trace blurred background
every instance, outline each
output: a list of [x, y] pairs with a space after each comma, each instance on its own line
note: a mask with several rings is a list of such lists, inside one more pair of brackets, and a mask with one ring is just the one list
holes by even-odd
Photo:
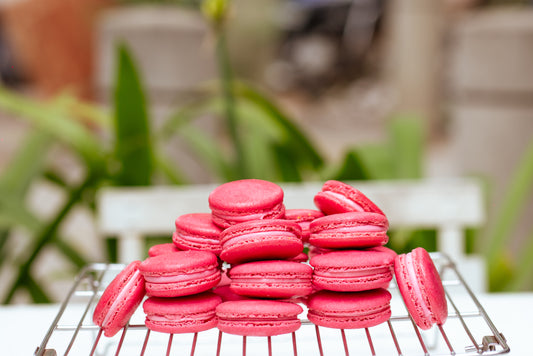
[[[487, 217], [485, 226], [467, 231], [467, 251], [483, 255], [489, 268], [489, 291], [533, 290], [533, 2], [472, 0], [183, 0], [0, 0], [0, 300], [4, 303], [56, 302], [62, 299], [80, 268], [88, 262], [116, 260], [112, 241], [107, 245], [99, 238], [94, 216], [95, 196], [101, 187], [215, 183], [250, 177], [274, 181], [373, 180], [419, 179], [445, 177], [476, 177], [484, 187]], [[391, 247], [400, 252], [419, 246], [435, 251], [433, 231], [391, 232]]]

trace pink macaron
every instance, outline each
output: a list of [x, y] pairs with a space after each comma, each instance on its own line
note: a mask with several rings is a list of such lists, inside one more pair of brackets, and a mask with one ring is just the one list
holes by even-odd
[[221, 298], [224, 302], [227, 301], [248, 300], [253, 299], [253, 298], [237, 294], [231, 290], [230, 285], [220, 285], [213, 289], [213, 293], [214, 293], [221, 297]]
[[395, 254], [377, 250], [369, 249], [367, 250], [340, 250], [314, 256], [310, 261], [310, 265], [314, 267], [313, 278], [313, 283], [316, 288], [342, 292], [350, 292], [361, 291], [379, 288], [387, 288], [392, 278], [392, 271], [394, 262]]
[[126, 325], [145, 295], [145, 286], [143, 277], [139, 271], [140, 261], [133, 261], [124, 268], [111, 282], [105, 289], [96, 306], [93, 315], [93, 322], [102, 328], [105, 336], [112, 337], [122, 328]]
[[212, 212], [212, 218], [214, 223], [223, 228], [227, 228], [233, 225], [247, 221], [253, 220], [272, 219], [280, 219], [284, 218], [285, 212], [285, 207], [283, 203], [284, 194], [282, 188], [276, 184], [268, 181], [256, 179], [243, 179], [222, 184], [214, 189], [210, 194], [208, 198], [209, 205]]
[[235, 264], [252, 261], [259, 260], [286, 259], [294, 257], [303, 252], [303, 244], [301, 240], [301, 228], [297, 223], [281, 219], [272, 219], [268, 220], [258, 220], [250, 221], [231, 226], [223, 231], [220, 238], [222, 245], [221, 259], [231, 264]]
[[356, 248], [363, 248], [384, 245], [389, 241], [387, 233], [388, 227], [388, 220], [384, 215], [375, 213], [365, 212], [349, 212], [330, 215], [325, 216], [314, 220], [310, 225], [311, 234], [309, 240], [310, 244], [323, 248], [337, 249]]
[[148, 256], [151, 257], [157, 256], [163, 254], [171, 253], [176, 252], [181, 250], [172, 242], [170, 243], [164, 243], [151, 246], [148, 251]]
[[176, 229], [172, 237], [173, 243], [182, 250], [200, 250], [213, 252], [214, 254], [219, 255], [222, 249], [220, 242], [220, 233], [223, 230], [213, 223], [210, 213], [191, 213], [179, 216], [175, 221], [175, 225]]
[[307, 262], [309, 259], [308, 255], [304, 252], [302, 252], [300, 253], [294, 257], [292, 257], [287, 259], [288, 261], [299, 262]]
[[307, 319], [316, 325], [339, 329], [351, 329], [372, 327], [387, 321], [391, 315], [390, 303], [391, 299], [391, 294], [385, 289], [380, 288], [374, 290], [359, 292], [344, 293], [328, 291], [320, 291], [309, 296], [306, 303], [308, 310]]
[[309, 265], [297, 262], [277, 260], [270, 260], [268, 261], [258, 261], [241, 264], [231, 268], [229, 274], [231, 281], [231, 290], [237, 294], [246, 296], [262, 298], [288, 298], [296, 296], [306, 296], [312, 292], [312, 278], [313, 270]]
[[445, 292], [438, 272], [429, 254], [425, 249], [419, 247], [406, 254], [401, 254], [396, 257], [394, 268], [396, 280], [407, 309], [415, 322], [422, 329], [429, 329], [434, 324], [438, 324], [442, 325], [446, 321], [448, 312]]
[[298, 223], [302, 229], [302, 241], [305, 242], [309, 241], [310, 231], [309, 226], [312, 221], [325, 215], [320, 211], [312, 209], [286, 209], [285, 214], [285, 219], [294, 221]]
[[143, 304], [143, 309], [146, 315], [145, 324], [148, 329], [159, 332], [168, 333], [191, 333], [203, 331], [216, 327], [217, 323], [215, 308], [223, 301], [218, 295], [210, 292], [204, 292], [202, 293], [188, 296], [173, 298], [169, 298], [149, 297]]
[[246, 336], [271, 336], [294, 332], [300, 328], [301, 324], [298, 315], [303, 312], [303, 308], [297, 304], [289, 302], [269, 300], [261, 300], [256, 300], [229, 301], [218, 305], [216, 309], [216, 313], [218, 318], [218, 329], [223, 332], [231, 334]]
[[355, 188], [345, 183], [334, 180], [329, 180], [323, 184], [321, 192], [317, 193], [314, 198], [315, 205], [326, 215], [349, 212], [355, 211], [380, 213], [384, 215], [380, 208], [361, 192]]
[[220, 282], [221, 274], [217, 257], [212, 252], [206, 251], [180, 251], [148, 258], [141, 263], [139, 267], [140, 271], [144, 277], [147, 294], [150, 296], [165, 297], [174, 297], [190, 295], [208, 290], [215, 286]]

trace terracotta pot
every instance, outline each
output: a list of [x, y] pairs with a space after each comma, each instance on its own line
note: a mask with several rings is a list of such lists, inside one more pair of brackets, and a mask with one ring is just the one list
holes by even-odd
[[3, 22], [9, 43], [17, 60], [38, 91], [47, 96], [68, 89], [80, 96], [87, 98], [91, 96], [92, 89], [93, 35], [93, 24], [96, 14], [104, 7], [110, 4], [112, 0], [22, 0], [4, 6], [2, 10]]

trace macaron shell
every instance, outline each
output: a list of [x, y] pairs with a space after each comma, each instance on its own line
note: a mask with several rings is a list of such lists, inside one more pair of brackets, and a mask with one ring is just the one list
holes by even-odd
[[295, 257], [303, 251], [303, 243], [300, 238], [301, 232], [299, 225], [294, 222], [278, 219], [271, 220], [259, 220], [251, 221], [235, 225], [223, 231], [221, 235], [222, 251], [220, 255], [221, 259], [231, 264], [260, 260], [285, 259]]
[[218, 327], [220, 331], [231, 334], [246, 336], [271, 336], [294, 332], [302, 325], [297, 315], [303, 312], [302, 307], [296, 304], [288, 302], [268, 300], [244, 300], [242, 301], [233, 301], [225, 302], [217, 306]]
[[209, 290], [217, 285], [221, 281], [220, 273], [213, 272], [212, 274], [192, 281], [173, 283], [155, 284], [146, 282], [146, 292], [148, 296], [166, 297], [171, 298], [191, 295]]
[[148, 251], [148, 255], [149, 257], [153, 257], [164, 254], [177, 252], [181, 250], [173, 243], [164, 243], [162, 244], [158, 244], [150, 247]]
[[229, 273], [231, 280], [231, 290], [237, 294], [246, 296], [262, 298], [288, 298], [296, 296], [304, 296], [312, 293], [312, 276], [313, 270], [309, 265], [290, 261], [277, 261], [260, 261], [241, 264], [232, 268]]
[[223, 230], [213, 223], [211, 214], [207, 213], [192, 213], [179, 216], [175, 221], [175, 225], [176, 229], [172, 237], [173, 243], [179, 248], [183, 250], [198, 250], [209, 251], [219, 255], [222, 249], [220, 242], [220, 233]]
[[285, 214], [285, 219], [294, 221], [298, 223], [302, 229], [302, 242], [308, 242], [310, 235], [310, 231], [309, 227], [311, 222], [316, 219], [325, 216], [321, 211], [312, 209], [286, 209]]
[[128, 323], [129, 320], [141, 302], [146, 293], [145, 291], [144, 280], [138, 269], [141, 261], [133, 261], [124, 268], [111, 282], [105, 289], [96, 306], [93, 315], [93, 322], [104, 330], [104, 335], [109, 337], [113, 336]]
[[361, 192], [355, 188], [342, 182], [334, 180], [330, 180], [323, 183], [322, 191], [316, 194], [314, 198], [314, 202], [318, 209], [322, 211], [324, 214], [328, 215], [353, 211], [361, 211], [378, 213], [384, 215], [385, 215], [380, 208]]
[[379, 288], [386, 288], [392, 279], [392, 269], [394, 261], [394, 255], [388, 252], [366, 249], [368, 250], [341, 250], [313, 256], [310, 261], [310, 265], [314, 267], [313, 284], [317, 289], [323, 289], [342, 292], [349, 292], [362, 291]]
[[302, 252], [300, 253], [294, 257], [289, 258], [286, 260], [297, 262], [307, 262], [309, 259], [308, 255], [304, 252]]
[[172, 298], [167, 298], [149, 297], [143, 304], [143, 308], [146, 315], [145, 325], [151, 330], [168, 333], [188, 333], [204, 331], [216, 327], [217, 321], [215, 309], [223, 301], [219, 296], [210, 292], [202, 293], [184, 297]]
[[210, 194], [208, 198], [209, 205], [211, 209], [213, 222], [220, 227], [225, 228], [238, 223], [251, 220], [272, 219], [284, 218], [285, 208], [283, 204], [283, 200], [284, 194], [282, 188], [276, 184], [268, 181], [257, 179], [243, 179], [222, 184], [215, 188]]
[[217, 258], [212, 252], [206, 251], [191, 251], [179, 251], [174, 253], [150, 257], [141, 263], [139, 268], [145, 279], [145, 283], [146, 291], [149, 296], [168, 297], [175, 297], [189, 295], [202, 292], [214, 287], [221, 281], [221, 273]]
[[349, 212], [325, 216], [314, 220], [310, 225], [310, 233], [309, 244], [323, 248], [339, 249], [352, 248], [363, 248], [384, 245], [388, 242], [388, 237], [387, 233], [388, 227], [388, 220], [384, 215], [375, 213], [361, 212]]
[[343, 329], [351, 329], [372, 327], [387, 321], [391, 315], [390, 303], [391, 295], [386, 289], [376, 289], [372, 291], [348, 293], [342, 293], [327, 291], [320, 291], [308, 297], [307, 301], [308, 313], [307, 318], [316, 325], [332, 328]]
[[[407, 308], [413, 319], [420, 328], [425, 330], [430, 328], [434, 324], [442, 324], [446, 321], [448, 312], [445, 292], [438, 272], [430, 256], [426, 250], [419, 247], [410, 252], [414, 269], [416, 276], [416, 280], [412, 280], [408, 271], [406, 259], [407, 254], [397, 255], [395, 262], [395, 273], [398, 286]], [[431, 317], [426, 317], [424, 312], [423, 303], [431, 313]], [[418, 289], [421, 293], [422, 299], [417, 296], [414, 289]], [[418, 287], [414, 285], [416, 283]]]

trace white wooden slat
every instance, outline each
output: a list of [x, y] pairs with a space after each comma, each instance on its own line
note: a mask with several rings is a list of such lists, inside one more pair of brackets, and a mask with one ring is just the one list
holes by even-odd
[[[461, 179], [443, 180], [352, 182], [347, 182], [360, 190], [377, 204], [386, 214], [392, 227], [435, 227], [453, 224], [460, 226], [479, 226], [484, 220], [484, 209], [481, 189], [475, 180]], [[144, 233], [163, 233], [172, 231], [175, 218], [182, 214], [194, 212], [209, 212], [208, 195], [217, 185], [192, 185], [190, 186], [178, 186], [139, 188], [105, 188], [101, 190], [98, 201], [99, 209], [99, 223], [101, 231], [106, 234], [116, 234], [127, 229]], [[313, 197], [321, 189], [322, 183], [282, 184], [285, 194], [285, 204], [287, 208], [314, 208]]]
[[[485, 215], [481, 185], [475, 179], [455, 178], [451, 179], [434, 179], [403, 181], [381, 181], [347, 182], [365, 194], [383, 210], [389, 219], [390, 228], [437, 228], [437, 248], [457, 261], [460, 269], [462, 264], [466, 276], [477, 276], [469, 282], [484, 289], [484, 262], [478, 258], [474, 259], [464, 254], [464, 228], [480, 226], [484, 223]], [[162, 186], [131, 188], [105, 188], [100, 190], [97, 202], [98, 210], [98, 225], [102, 237], [117, 236], [119, 240], [119, 262], [126, 263], [136, 259], [142, 259], [144, 252], [144, 235], [171, 235], [174, 230], [174, 220], [180, 215], [195, 212], [210, 212], [208, 201], [209, 194], [217, 185], [212, 185]], [[315, 208], [313, 201], [315, 194], [321, 190], [323, 182], [307, 182], [305, 183], [285, 183], [281, 184], [285, 194], [284, 202], [287, 208]]]

